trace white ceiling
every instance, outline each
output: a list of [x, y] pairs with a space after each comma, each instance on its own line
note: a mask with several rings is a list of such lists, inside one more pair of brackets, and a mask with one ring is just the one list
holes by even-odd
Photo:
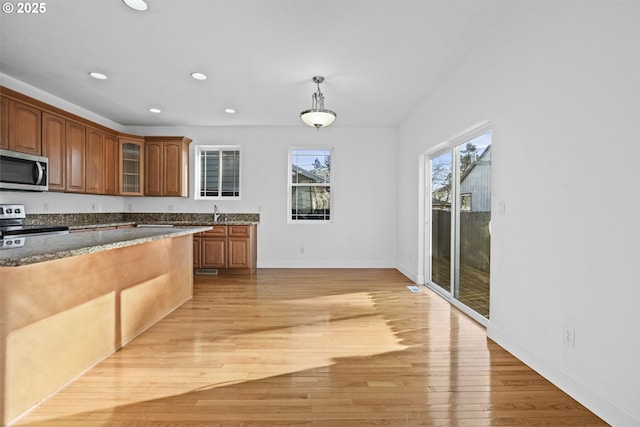
[[[397, 126], [415, 105], [425, 97], [477, 44], [496, 25], [506, 18], [512, 2], [479, 0], [467, 1], [449, 0], [379, 1], [357, 0], [148, 0], [148, 12], [135, 12], [119, 0], [46, 0], [46, 12], [39, 14], [0, 13], [0, 72], [123, 125], [304, 126], [298, 116], [299, 112], [310, 107], [315, 86], [311, 80], [314, 75], [324, 75], [325, 107], [336, 112], [338, 117], [333, 126]], [[108, 80], [98, 81], [88, 76], [92, 70], [107, 74]], [[204, 72], [210, 78], [197, 82], [189, 76], [194, 71]], [[223, 112], [228, 106], [237, 109], [235, 116]], [[161, 108], [162, 114], [149, 113], [151, 107]]]

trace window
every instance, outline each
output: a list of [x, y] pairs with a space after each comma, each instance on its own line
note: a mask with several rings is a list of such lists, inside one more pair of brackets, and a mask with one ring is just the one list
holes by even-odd
[[460, 195], [460, 207], [461, 211], [471, 211], [471, 204], [472, 198], [471, 200], [472, 194], [470, 193], [465, 193]]
[[332, 191], [331, 186], [331, 169], [332, 151], [328, 149], [290, 149], [289, 188], [288, 201], [290, 214], [289, 221], [294, 222], [331, 222]]
[[196, 146], [196, 186], [195, 199], [240, 199], [240, 146]]

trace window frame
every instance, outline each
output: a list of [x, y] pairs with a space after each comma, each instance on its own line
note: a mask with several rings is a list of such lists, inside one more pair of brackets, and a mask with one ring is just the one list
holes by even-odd
[[[287, 224], [329, 224], [334, 222], [335, 214], [334, 198], [335, 168], [334, 147], [291, 147], [288, 151], [287, 174]], [[331, 158], [331, 165], [329, 179], [329, 183], [320, 184], [316, 183], [302, 184], [294, 184], [292, 179], [293, 155], [295, 151], [328, 151]], [[300, 187], [322, 186], [329, 188], [329, 219], [319, 219], [315, 220], [305, 219], [294, 219], [292, 212], [293, 203], [292, 198], [293, 186]]]
[[[197, 145], [195, 148], [195, 155], [194, 196], [194, 200], [241, 200], [242, 196], [242, 183], [243, 157], [243, 151], [241, 145]], [[220, 152], [220, 161], [222, 161], [221, 151], [236, 151], [239, 153], [238, 174], [238, 196], [225, 196], [221, 194], [220, 188], [218, 188], [219, 196], [201, 196], [201, 180], [202, 176], [201, 163], [201, 153], [210, 151], [216, 151]], [[224, 169], [220, 168], [219, 174], [219, 178], [222, 173]], [[219, 179], [219, 185], [222, 181]]]

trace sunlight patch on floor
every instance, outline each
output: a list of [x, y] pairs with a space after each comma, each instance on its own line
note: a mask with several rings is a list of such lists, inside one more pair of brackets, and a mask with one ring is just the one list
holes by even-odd
[[[249, 319], [237, 327], [246, 328], [249, 332], [231, 334], [219, 339], [213, 339], [204, 332], [184, 331], [185, 341], [168, 347], [166, 343], [154, 343], [153, 330], [148, 331], [133, 341], [131, 346], [113, 355], [60, 392], [67, 401], [74, 392], [74, 386], [85, 389], [89, 387], [96, 389], [91, 398], [79, 399], [66, 415], [71, 415], [95, 411], [109, 411], [122, 406], [283, 375], [329, 366], [343, 358], [372, 356], [406, 349], [392, 329], [388, 320], [383, 316], [375, 313], [373, 297], [366, 292], [325, 296], [302, 299], [273, 301], [258, 311], [265, 315], [268, 311], [291, 312], [289, 327], [262, 325]], [[30, 420], [46, 420], [49, 414], [37, 410], [30, 416]], [[147, 354], [155, 349], [158, 355], [157, 362], [150, 365]], [[136, 363], [138, 355], [148, 358], [143, 367]], [[144, 400], [139, 399], [140, 389], [144, 389]], [[54, 404], [57, 396], [53, 396], [47, 403]], [[57, 411], [56, 418], [66, 416]]]

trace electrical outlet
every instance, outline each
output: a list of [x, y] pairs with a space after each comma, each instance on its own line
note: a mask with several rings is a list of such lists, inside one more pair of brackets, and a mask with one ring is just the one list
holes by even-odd
[[304, 248], [302, 245], [300, 248], [300, 253], [303, 254], [304, 254]]
[[568, 326], [565, 326], [563, 330], [563, 340], [564, 344], [572, 348], [575, 348], [575, 329]]
[[168, 205], [168, 212], [173, 212], [174, 210], [174, 206], [172, 205]]
[[132, 204], [128, 204], [127, 207], [128, 211], [131, 212], [133, 211], [132, 206]]
[[48, 212], [49, 210], [49, 204], [48, 202], [44, 202], [43, 208], [44, 212]]
[[91, 209], [94, 213], [96, 210], [96, 204], [94, 203], [93, 204], [92, 202]]

